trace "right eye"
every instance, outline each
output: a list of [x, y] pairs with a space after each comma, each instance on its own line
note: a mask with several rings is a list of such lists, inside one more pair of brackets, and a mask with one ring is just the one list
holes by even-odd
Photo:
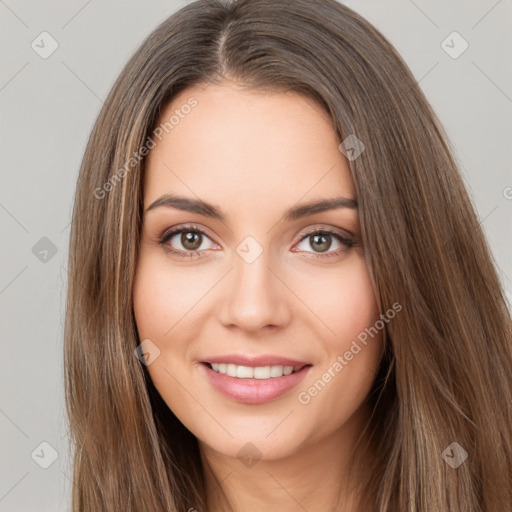
[[192, 225], [188, 225], [164, 233], [157, 242], [162, 245], [165, 251], [180, 257], [189, 258], [196, 258], [201, 257], [202, 253], [209, 249], [207, 247], [203, 247], [205, 241], [210, 239], [206, 233], [197, 227]]

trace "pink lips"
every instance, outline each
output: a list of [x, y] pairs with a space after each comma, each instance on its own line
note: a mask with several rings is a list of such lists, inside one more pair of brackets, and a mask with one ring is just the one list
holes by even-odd
[[204, 359], [203, 362], [212, 363], [222, 363], [233, 364], [241, 366], [250, 366], [254, 367], [271, 366], [275, 366], [280, 365], [298, 367], [305, 365], [309, 363], [278, 356], [267, 355], [255, 356], [248, 356], [231, 354], [233, 355], [218, 356]]
[[[225, 396], [238, 402], [249, 404], [260, 404], [274, 400], [278, 398], [296, 386], [309, 372], [311, 365], [304, 362], [276, 356], [264, 356], [252, 357], [232, 355], [208, 358], [199, 366], [215, 389]], [[243, 379], [229, 376], [212, 370], [208, 363], [224, 363], [255, 367], [260, 366], [274, 366], [279, 365], [301, 368], [291, 374], [265, 379]]]

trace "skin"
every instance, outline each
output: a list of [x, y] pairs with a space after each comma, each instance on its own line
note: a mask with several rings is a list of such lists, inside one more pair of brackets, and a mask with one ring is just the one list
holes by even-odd
[[[338, 148], [340, 141], [330, 118], [314, 101], [296, 93], [273, 93], [243, 90], [231, 81], [220, 85], [194, 86], [182, 92], [161, 113], [164, 122], [192, 96], [198, 103], [148, 154], [144, 187], [144, 210], [166, 192], [213, 203], [227, 215], [224, 221], [163, 206], [145, 212], [134, 289], [134, 309], [140, 340], [150, 339], [161, 352], [147, 368], [159, 393], [183, 424], [198, 438], [203, 461], [207, 463], [236, 511], [295, 511], [357, 510], [351, 488], [358, 482], [348, 482], [348, 459], [371, 413], [365, 401], [376, 375], [383, 345], [380, 332], [306, 405], [300, 403], [297, 396], [319, 379], [365, 328], [373, 325], [380, 315], [364, 257], [357, 209], [339, 208], [291, 221], [281, 219], [286, 208], [336, 196], [357, 198], [348, 162]], [[305, 380], [280, 398], [264, 404], [243, 404], [222, 396], [204, 376], [199, 365], [207, 356], [231, 354], [273, 354], [297, 359], [313, 365]], [[191, 223], [205, 231], [200, 247], [203, 254], [190, 260], [168, 253], [158, 241], [169, 229]], [[310, 237], [300, 240], [310, 228], [331, 229], [353, 239], [355, 245], [348, 248], [331, 236], [326, 259]], [[248, 235], [254, 238], [264, 251], [253, 263], [247, 263], [235, 250]], [[249, 468], [237, 454], [250, 441], [262, 457]], [[210, 512], [223, 510], [210, 473], [206, 472]], [[166, 244], [187, 253], [178, 233]], [[363, 462], [371, 464], [369, 453]]]

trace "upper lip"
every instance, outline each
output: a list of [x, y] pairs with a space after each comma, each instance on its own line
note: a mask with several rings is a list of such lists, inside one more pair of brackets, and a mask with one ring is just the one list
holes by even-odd
[[205, 358], [202, 362], [207, 363], [215, 363], [222, 364], [220, 363], [234, 364], [240, 366], [256, 367], [273, 366], [280, 366], [278, 365], [286, 366], [301, 367], [307, 365], [309, 363], [280, 356], [268, 355], [253, 356], [230, 354], [228, 355], [218, 356]]

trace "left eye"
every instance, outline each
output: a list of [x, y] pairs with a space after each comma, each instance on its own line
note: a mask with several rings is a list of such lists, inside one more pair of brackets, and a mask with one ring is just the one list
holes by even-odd
[[[352, 247], [353, 243], [351, 240], [340, 234], [332, 231], [324, 230], [318, 230], [307, 234], [302, 238], [297, 247], [301, 250], [305, 250], [305, 252], [312, 252], [318, 255], [321, 256], [331, 249], [333, 238], [339, 244], [338, 249], [345, 247]], [[313, 252], [299, 246], [302, 244], [309, 244], [309, 246], [314, 248]], [[334, 253], [338, 252], [335, 247]], [[330, 251], [331, 256], [334, 251]]]

